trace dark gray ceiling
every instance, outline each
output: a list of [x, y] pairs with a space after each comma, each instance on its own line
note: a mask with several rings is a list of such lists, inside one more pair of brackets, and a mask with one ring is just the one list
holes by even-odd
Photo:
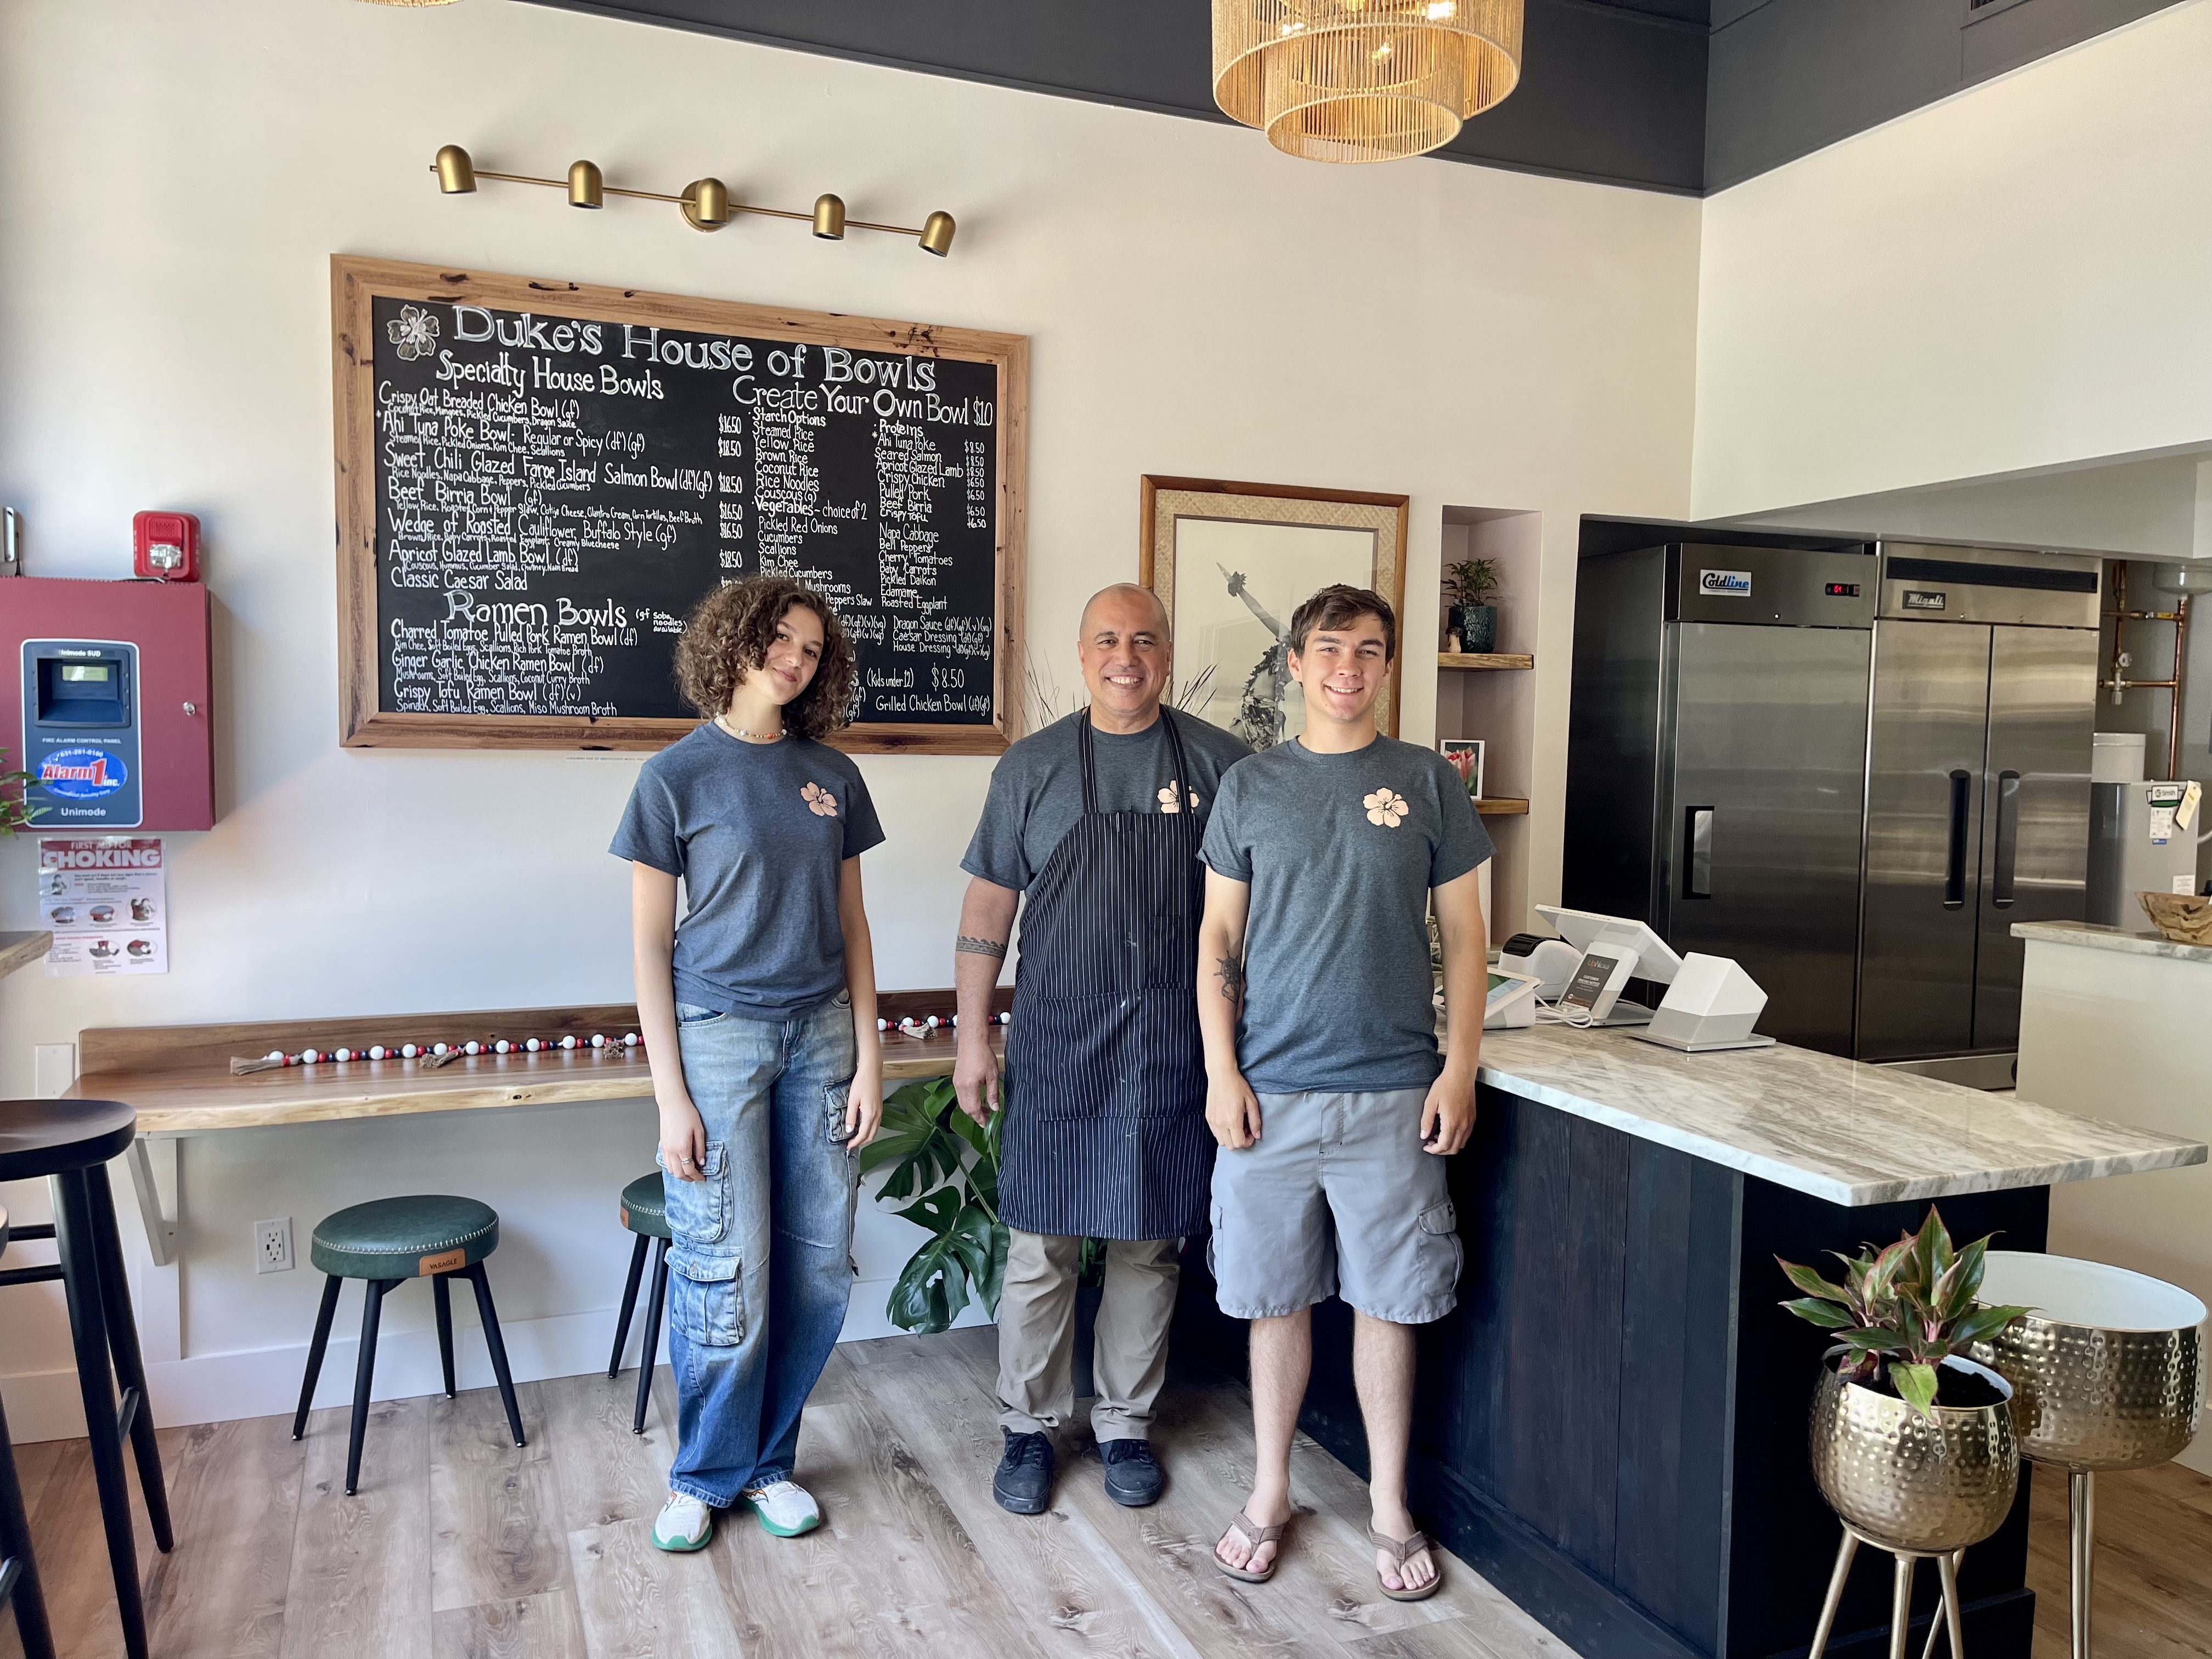
[[[1471, 121], [1440, 155], [1450, 159], [1684, 194], [1722, 189], [2000, 72], [2160, 9], [2177, 0], [1526, 0], [1523, 82], [1503, 104]], [[1205, 0], [537, 0], [533, 3], [1056, 94], [1220, 121], [1210, 92], [1209, 9]]]

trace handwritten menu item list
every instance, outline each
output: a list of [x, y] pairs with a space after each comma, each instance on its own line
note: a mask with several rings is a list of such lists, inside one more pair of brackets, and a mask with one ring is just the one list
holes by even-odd
[[379, 295], [373, 298], [379, 708], [391, 714], [696, 719], [675, 691], [672, 649], [689, 608], [722, 582], [759, 573], [789, 574], [827, 595], [854, 642], [860, 677], [854, 724], [990, 725], [994, 719], [999, 368], [986, 362]]

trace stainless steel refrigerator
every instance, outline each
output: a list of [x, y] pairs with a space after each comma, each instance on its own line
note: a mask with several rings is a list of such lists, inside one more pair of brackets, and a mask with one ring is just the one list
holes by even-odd
[[1579, 568], [1563, 896], [1570, 906], [1644, 918], [1679, 949], [1735, 957], [1770, 994], [1759, 1029], [1790, 1042], [1866, 1059], [1922, 1060], [2010, 1053], [2015, 1040], [2021, 954], [2012, 921], [2081, 915], [2096, 632], [2097, 561], [2081, 557], [1905, 545], [1821, 552], [1684, 543], [1585, 560]]
[[2081, 919], [2086, 900], [2100, 563], [2095, 557], [1888, 543], [1881, 548], [1881, 597], [1875, 635], [1856, 1056], [1875, 1061], [1982, 1056], [1995, 1063], [1927, 1067], [1965, 1082], [2003, 1085], [2017, 1042], [2024, 945], [2009, 931], [2019, 921]]

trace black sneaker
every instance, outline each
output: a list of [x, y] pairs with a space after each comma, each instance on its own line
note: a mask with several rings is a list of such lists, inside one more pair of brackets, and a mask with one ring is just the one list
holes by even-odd
[[1054, 1461], [1051, 1443], [1046, 1435], [1037, 1432], [1019, 1433], [1004, 1429], [1005, 1450], [994, 1480], [994, 1496], [1000, 1505], [1010, 1512], [1024, 1515], [1042, 1514], [1048, 1507]]
[[1157, 1502], [1162, 1494], [1164, 1476], [1146, 1441], [1138, 1438], [1119, 1438], [1099, 1443], [1098, 1450], [1105, 1467], [1104, 1484], [1107, 1494], [1117, 1503], [1130, 1507], [1144, 1507]]

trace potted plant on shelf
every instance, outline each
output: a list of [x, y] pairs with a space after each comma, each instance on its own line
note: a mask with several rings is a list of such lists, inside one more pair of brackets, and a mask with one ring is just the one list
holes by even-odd
[[1938, 1212], [1931, 1206], [1919, 1231], [1877, 1252], [1870, 1244], [1844, 1263], [1843, 1283], [1830, 1282], [1811, 1267], [1777, 1260], [1793, 1285], [1807, 1294], [1781, 1304], [1796, 1316], [1836, 1335], [1815, 1390], [1811, 1420], [1812, 1468], [1823, 1496], [1848, 1524], [1887, 1548], [1945, 1553], [1979, 1541], [1996, 1530], [2011, 1507], [2017, 1483], [2018, 1458], [2008, 1409], [2011, 1389], [1996, 1372], [1965, 1357], [1966, 1350], [2012, 1324], [2028, 1310], [1978, 1302], [1988, 1237], [1955, 1249]]
[[1486, 558], [1457, 561], [1445, 568], [1445, 586], [1449, 598], [1448, 628], [1459, 642], [1456, 648], [1462, 653], [1486, 653], [1496, 650], [1497, 609], [1490, 601], [1499, 585], [1495, 562]]

